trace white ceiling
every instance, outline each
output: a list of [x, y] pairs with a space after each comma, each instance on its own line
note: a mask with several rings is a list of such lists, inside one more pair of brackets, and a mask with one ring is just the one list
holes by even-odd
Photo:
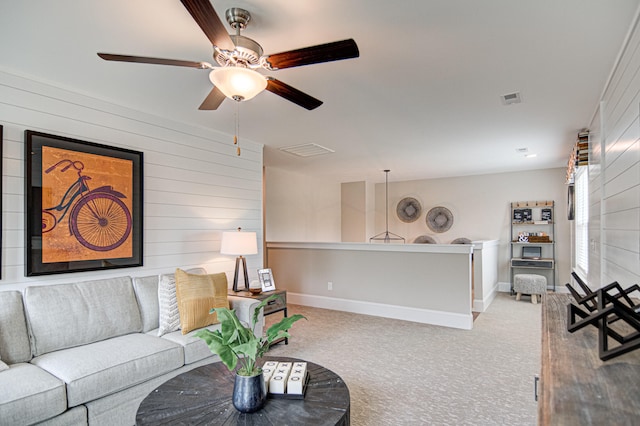
[[[254, 18], [243, 34], [258, 41], [268, 54], [349, 38], [357, 41], [361, 58], [275, 71], [271, 75], [325, 102], [320, 108], [309, 112], [266, 91], [241, 105], [241, 137], [265, 144], [265, 164], [342, 181], [384, 180], [383, 169], [391, 169], [390, 180], [406, 180], [564, 166], [577, 131], [589, 123], [616, 58], [636, 14], [640, 0], [408, 0], [404, 1], [372, 0], [210, 0], [221, 18], [228, 7], [248, 8]], [[207, 71], [177, 67], [109, 62], [99, 59], [95, 52], [104, 52], [212, 62], [210, 42], [178, 0], [0, 0], [0, 66], [10, 72], [33, 77], [61, 87], [169, 118], [233, 134], [235, 106], [229, 99], [216, 111], [198, 111], [198, 107], [211, 88]], [[302, 159], [282, 152], [278, 148], [312, 142], [333, 149], [336, 153]], [[503, 107], [500, 95], [520, 91], [523, 103]], [[526, 158], [516, 150], [525, 147], [538, 157]]]

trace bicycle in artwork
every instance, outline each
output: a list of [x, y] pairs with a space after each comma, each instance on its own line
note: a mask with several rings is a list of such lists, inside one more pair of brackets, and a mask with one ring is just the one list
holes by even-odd
[[83, 174], [84, 166], [83, 162], [63, 159], [46, 169], [44, 173], [75, 171], [78, 177], [76, 181], [70, 185], [57, 205], [42, 210], [42, 234], [47, 233], [55, 229], [68, 213], [68, 222], [70, 234], [82, 245], [90, 250], [103, 252], [112, 250], [122, 245], [130, 235], [132, 228], [132, 217], [127, 205], [122, 201], [126, 196], [107, 185], [93, 189], [89, 187], [90, 176]]

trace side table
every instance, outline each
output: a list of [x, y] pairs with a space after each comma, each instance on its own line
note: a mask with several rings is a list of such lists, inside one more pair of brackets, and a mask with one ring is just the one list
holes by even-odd
[[[263, 300], [275, 294], [281, 296], [271, 301], [264, 307], [263, 311], [264, 317], [282, 311], [285, 318], [288, 316], [287, 311], [286, 290], [280, 290], [276, 289], [276, 290], [266, 292], [262, 292], [256, 295], [248, 291], [241, 291], [235, 292], [229, 289], [228, 295], [233, 296], [250, 298], [262, 301]], [[284, 338], [285, 345], [288, 345], [288, 338]], [[282, 340], [277, 340], [272, 343], [274, 344], [278, 343]]]

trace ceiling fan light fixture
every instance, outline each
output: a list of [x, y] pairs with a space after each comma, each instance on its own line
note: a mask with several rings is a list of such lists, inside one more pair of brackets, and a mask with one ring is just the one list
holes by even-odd
[[[322, 105], [321, 101], [297, 89], [271, 77], [267, 77], [253, 70], [261, 68], [269, 71], [354, 58], [359, 57], [359, 49], [353, 38], [281, 52], [264, 56], [262, 48], [256, 41], [239, 34], [251, 20], [251, 15], [247, 10], [239, 8], [230, 8], [226, 14], [227, 22], [236, 32], [235, 36], [230, 34], [209, 0], [181, 0], [182, 4], [209, 41], [214, 50], [213, 58], [220, 67], [210, 71], [210, 79], [215, 86], [200, 106], [199, 110], [216, 110], [226, 97], [238, 101], [250, 100], [264, 89], [308, 110], [312, 110]], [[103, 60], [111, 61], [176, 66], [211, 70], [215, 65], [204, 62], [104, 53], [97, 53]]]
[[209, 77], [211, 81], [226, 97], [239, 101], [245, 101], [251, 99], [264, 90], [267, 86], [267, 81], [263, 75], [253, 70], [246, 68], [231, 66], [226, 67], [216, 68], [210, 72]]

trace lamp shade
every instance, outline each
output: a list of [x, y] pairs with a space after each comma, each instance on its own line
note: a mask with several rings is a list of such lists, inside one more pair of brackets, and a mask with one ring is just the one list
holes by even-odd
[[254, 97], [265, 89], [267, 85], [267, 81], [263, 75], [253, 70], [246, 68], [231, 66], [216, 68], [210, 72], [209, 77], [212, 83], [227, 97], [237, 101], [248, 100]]
[[222, 235], [221, 247], [220, 252], [222, 254], [243, 256], [241, 255], [250, 255], [258, 253], [256, 232], [230, 231], [225, 231]]

